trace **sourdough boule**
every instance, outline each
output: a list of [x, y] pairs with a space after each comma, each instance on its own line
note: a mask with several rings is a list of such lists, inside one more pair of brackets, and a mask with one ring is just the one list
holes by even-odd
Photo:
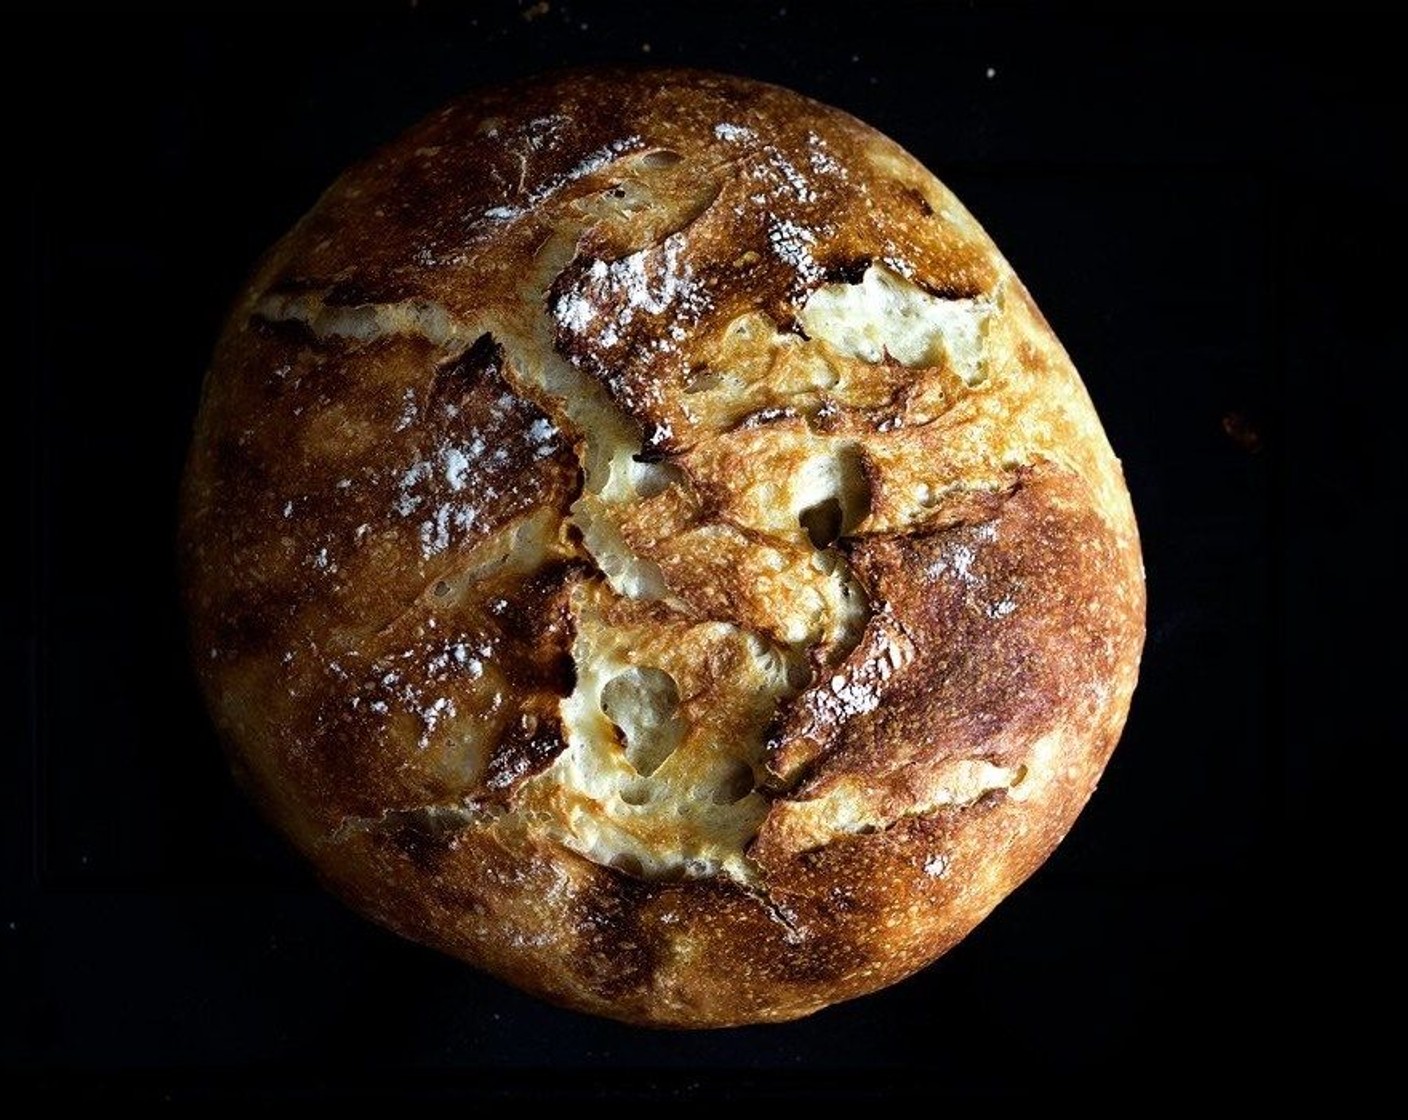
[[704, 1026], [793, 1018], [899, 980], [950, 948], [1050, 854], [1091, 794], [1127, 716], [1143, 639], [1144, 587], [1135, 522], [1119, 467], [1073, 366], [1008, 263], [950, 192], [897, 144], [846, 114], [774, 86], [702, 72], [576, 72], [475, 94], [446, 107], [344, 175], [260, 264], [229, 318], [207, 378], [184, 486], [181, 545], [197, 667], [212, 711], [243, 782], [333, 889], [372, 918], [561, 1004], [640, 1023]]

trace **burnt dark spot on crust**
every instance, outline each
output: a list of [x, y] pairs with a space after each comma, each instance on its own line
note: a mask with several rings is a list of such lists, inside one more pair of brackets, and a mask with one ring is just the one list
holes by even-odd
[[443, 867], [455, 844], [455, 836], [464, 826], [463, 820], [448, 814], [440, 814], [428, 809], [393, 812], [370, 829], [375, 842], [382, 844], [403, 855], [419, 870], [428, 874], [435, 874]]
[[603, 1000], [611, 1000], [648, 989], [657, 966], [657, 955], [650, 935], [640, 927], [640, 915], [660, 888], [621, 871], [603, 869], [594, 875], [589, 886], [579, 895], [577, 912], [579, 916], [579, 945], [574, 967], [583, 985]]
[[934, 213], [934, 209], [922, 191], [912, 184], [902, 184], [901, 190], [904, 196], [909, 199], [924, 217], [931, 217]]
[[314, 346], [318, 340], [311, 327], [299, 320], [271, 318], [257, 311], [249, 317], [249, 328], [262, 338], [280, 341], [292, 346], [300, 348]]
[[339, 279], [328, 288], [323, 295], [323, 303], [330, 307], [355, 307], [369, 305], [380, 300], [385, 302], [385, 295], [363, 281], [355, 278]]
[[567, 747], [555, 704], [539, 702], [533, 703], [530, 697], [518, 719], [512, 722], [495, 747], [489, 761], [484, 781], [487, 789], [500, 794], [547, 767]]
[[516, 675], [529, 674], [523, 683], [562, 695], [570, 694], [576, 672], [569, 667], [573, 627], [566, 588], [572, 579], [586, 569], [580, 562], [554, 561], [531, 573], [494, 598], [493, 617], [499, 631], [522, 655]]
[[462, 352], [442, 362], [436, 367], [433, 381], [432, 400], [457, 402], [471, 387], [489, 382], [496, 387], [503, 385], [504, 350], [489, 332], [484, 332]]
[[577, 678], [576, 664], [569, 649], [563, 649], [554, 658], [548, 679], [554, 686], [554, 690], [557, 695], [564, 698], [570, 695], [576, 686]]
[[825, 283], [855, 285], [861, 283], [867, 270], [875, 263], [871, 257], [866, 256], [830, 263], [825, 271]]
[[966, 274], [947, 278], [942, 282], [929, 281], [921, 277], [913, 278], [912, 282], [936, 298], [949, 301], [975, 300], [986, 296], [991, 288], [986, 282], [976, 282]]
[[553, 562], [506, 588], [492, 601], [499, 606], [493, 615], [500, 636], [499, 657], [520, 698], [517, 718], [513, 719], [492, 749], [484, 779], [486, 788], [501, 794], [547, 767], [567, 745], [559, 714], [559, 702], [576, 687], [576, 667], [571, 654], [573, 626], [567, 599], [570, 580], [584, 568], [580, 563]]

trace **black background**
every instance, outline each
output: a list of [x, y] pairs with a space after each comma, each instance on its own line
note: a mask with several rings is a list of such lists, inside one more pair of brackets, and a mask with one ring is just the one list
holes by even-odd
[[[452, 1097], [516, 1093], [878, 1095], [907, 1084], [957, 1094], [1091, 1087], [1134, 1075], [1149, 1089], [1189, 1089], [1218, 1077], [1303, 1076], [1319, 931], [1298, 918], [1316, 845], [1307, 839], [1314, 750], [1354, 745], [1323, 699], [1346, 668], [1323, 620], [1356, 607], [1320, 522], [1356, 516], [1359, 486], [1389, 453], [1347, 387], [1394, 375], [1372, 262], [1389, 222], [1384, 113], [1395, 75], [1384, 28], [1352, 15], [1305, 24], [1230, 19], [1211, 7], [1137, 16], [891, 3], [833, 11], [814, 4], [599, 5], [555, 1], [533, 19], [517, 3], [338, 10], [237, 8], [212, 17], [60, 15], [13, 41], [44, 76], [12, 95], [12, 122], [30, 155], [8, 173], [26, 195], [17, 231], [29, 300], [17, 333], [35, 374], [8, 382], [25, 417], [14, 519], [31, 543], [28, 594], [5, 624], [22, 696], [9, 708], [12, 779], [6, 782], [0, 1062], [55, 1090], [175, 1094], [378, 1092]], [[779, 82], [847, 109], [899, 140], [957, 191], [1015, 265], [1079, 366], [1125, 467], [1144, 535], [1151, 612], [1142, 680], [1125, 738], [1093, 803], [1056, 856], [953, 953], [906, 984], [791, 1025], [698, 1034], [642, 1031], [553, 1009], [367, 924], [324, 894], [233, 788], [187, 669], [174, 572], [174, 497], [202, 372], [226, 305], [249, 266], [344, 166], [463, 89], [560, 65], [617, 62], [708, 66]]]

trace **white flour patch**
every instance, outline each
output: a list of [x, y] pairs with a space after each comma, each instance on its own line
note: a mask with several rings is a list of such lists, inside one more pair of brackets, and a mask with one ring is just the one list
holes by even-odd
[[[460, 637], [427, 649], [423, 647], [406, 649], [395, 655], [388, 655], [372, 666], [370, 677], [362, 692], [369, 697], [368, 710], [379, 715], [388, 715], [393, 707], [412, 713], [420, 722], [421, 730], [417, 745], [422, 749], [428, 747], [437, 728], [445, 721], [457, 717], [459, 711], [453, 692], [455, 688], [482, 678], [485, 671], [485, 661], [492, 653], [492, 645], [486, 641], [474, 646], [467, 637]], [[389, 661], [410, 662], [403, 670], [385, 669]], [[424, 667], [420, 672], [415, 667], [417, 661]]]
[[763, 150], [766, 162], [751, 169], [752, 176], [768, 183], [774, 196], [806, 204], [817, 202], [818, 195], [809, 179], [785, 156], [775, 148], [769, 146]]
[[808, 160], [813, 172], [820, 175], [832, 175], [842, 178], [847, 178], [844, 167], [834, 158], [824, 140], [814, 132], [808, 132]]
[[1009, 598], [1005, 598], [995, 603], [989, 604], [987, 608], [987, 612], [988, 616], [994, 619], [999, 619], [1007, 617], [1016, 610], [1016, 603]]
[[[618, 355], [604, 352], [625, 350], [627, 341], [635, 344], [637, 361], [649, 355], [678, 354], [680, 344], [712, 304], [707, 290], [696, 276], [687, 258], [687, 239], [682, 232], [666, 237], [660, 244], [611, 262], [596, 260], [579, 275], [575, 287], [555, 299], [550, 310], [560, 330], [589, 342], [586, 357], [595, 375], [608, 383], [628, 410], [659, 400], [660, 386], [654, 383], [642, 386], [620, 375]], [[631, 326], [644, 319], [653, 321], [648, 340], [636, 338]]]
[[558, 429], [546, 418], [537, 418], [529, 427], [527, 435], [528, 440], [533, 449], [534, 457], [540, 459], [551, 455], [558, 435]]
[[416, 421], [418, 412], [414, 390], [410, 388], [406, 388], [403, 395], [401, 411], [397, 419], [394, 430], [398, 432], [404, 430]]
[[[525, 464], [546, 460], [557, 451], [561, 437], [555, 425], [518, 397], [506, 392], [498, 395], [489, 407], [486, 428], [498, 431], [493, 445], [481, 429], [473, 428], [453, 439], [446, 439], [399, 474], [391, 509], [399, 518], [416, 518], [416, 530], [422, 556], [427, 559], [446, 551], [470, 534], [491, 527], [486, 524], [486, 513], [496, 501], [522, 494], [527, 481], [522, 472]], [[459, 416], [457, 407], [446, 405], [446, 416]]]
[[882, 702], [889, 679], [913, 661], [916, 653], [914, 645], [882, 604], [873, 617], [880, 620], [880, 629], [867, 656], [857, 664], [845, 666], [835, 673], [826, 684], [808, 695], [814, 720], [823, 725], [837, 725], [875, 710]]
[[810, 230], [788, 219], [773, 218], [769, 226], [768, 236], [770, 246], [775, 254], [794, 268], [802, 281], [808, 284], [818, 282], [823, 278], [823, 271], [812, 254], [812, 249], [816, 244], [816, 235]]
[[740, 125], [724, 122], [715, 125], [713, 130], [716, 137], [727, 142], [735, 143], [756, 140], [756, 133], [751, 129]]

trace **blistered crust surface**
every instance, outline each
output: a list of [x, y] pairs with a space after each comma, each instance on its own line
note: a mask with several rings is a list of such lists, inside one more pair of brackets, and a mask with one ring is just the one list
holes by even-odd
[[954, 944], [1053, 849], [1091, 793], [1128, 712], [1143, 635], [1143, 584], [1135, 526], [1117, 464], [1071, 363], [1000, 254], [948, 190], [894, 144], [848, 116], [771, 86], [692, 72], [576, 74], [478, 95], [449, 106], [343, 177], [262, 263], [229, 320], [209, 374], [185, 483], [183, 543], [195, 651], [211, 706], [239, 769], [267, 809], [338, 890], [375, 918], [560, 1002], [635, 1021], [701, 1025], [790, 1018], [899, 979]]

